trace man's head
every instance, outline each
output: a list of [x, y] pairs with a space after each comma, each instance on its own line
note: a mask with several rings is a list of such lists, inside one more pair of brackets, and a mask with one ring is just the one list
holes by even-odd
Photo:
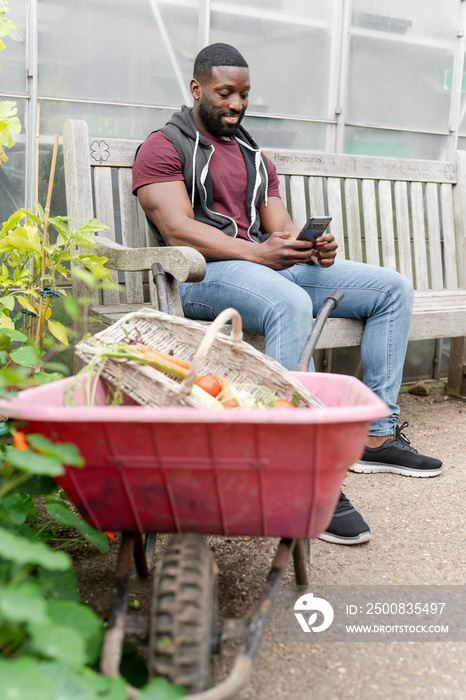
[[247, 107], [250, 86], [248, 64], [240, 53], [232, 45], [217, 43], [208, 46], [201, 50], [195, 60], [191, 91], [194, 98], [193, 117], [197, 127], [204, 130], [219, 138], [229, 138], [237, 132]]

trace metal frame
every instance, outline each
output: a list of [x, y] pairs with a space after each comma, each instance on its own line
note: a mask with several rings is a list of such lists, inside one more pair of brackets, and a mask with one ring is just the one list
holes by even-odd
[[[282, 538], [279, 542], [273, 562], [253, 614], [250, 620], [225, 620], [222, 640], [245, 637], [244, 641], [236, 657], [231, 671], [228, 677], [218, 685], [208, 690], [186, 696], [186, 700], [228, 700], [234, 697], [246, 684], [252, 671], [253, 663], [265, 630], [272, 607], [272, 603], [291, 555], [292, 555], [297, 585], [307, 586], [309, 582], [308, 573], [310, 562], [310, 544], [308, 540]], [[100, 669], [103, 674], [112, 677], [118, 677], [126, 626], [132, 632], [147, 634], [148, 626], [148, 619], [134, 627], [126, 623], [126, 616], [131, 568], [134, 559], [138, 575], [143, 578], [149, 576], [156, 540], [154, 535], [146, 535], [146, 541], [144, 546], [141, 533], [123, 532], [117, 561], [116, 580], [107, 629], [105, 634], [101, 657]], [[127, 692], [129, 700], [135, 700], [139, 695], [139, 690], [127, 684]]]

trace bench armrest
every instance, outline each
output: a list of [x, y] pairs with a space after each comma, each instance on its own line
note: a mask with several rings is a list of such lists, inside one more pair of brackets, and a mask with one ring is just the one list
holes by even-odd
[[165, 272], [171, 275], [179, 282], [195, 282], [200, 281], [205, 277], [206, 265], [205, 259], [196, 249], [185, 246], [132, 248], [117, 243], [103, 236], [94, 236], [97, 255], [109, 258], [107, 265], [111, 270], [135, 271], [151, 270], [152, 263], [156, 262], [160, 263]]

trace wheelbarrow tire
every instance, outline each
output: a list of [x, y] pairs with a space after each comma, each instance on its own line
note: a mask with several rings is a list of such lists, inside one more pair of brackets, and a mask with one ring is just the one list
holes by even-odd
[[183, 534], [172, 537], [165, 552], [155, 581], [151, 614], [149, 644], [149, 670], [151, 677], [161, 676], [185, 689], [189, 693], [199, 692], [214, 686], [214, 654], [217, 644], [217, 583], [213, 556], [201, 535]]

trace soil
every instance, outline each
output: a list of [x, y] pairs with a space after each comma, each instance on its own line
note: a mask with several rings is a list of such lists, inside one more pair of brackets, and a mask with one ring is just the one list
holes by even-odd
[[[442, 386], [430, 389], [427, 396], [400, 393], [401, 420], [408, 420], [410, 425], [405, 432], [419, 451], [443, 458], [445, 473], [434, 479], [409, 479], [391, 474], [365, 475], [349, 473], [344, 484], [345, 493], [370, 524], [373, 535], [371, 542], [353, 547], [337, 546], [317, 540], [311, 543], [311, 580], [317, 584], [360, 584], [393, 583], [435, 585], [440, 584], [463, 585], [466, 580], [466, 553], [464, 527], [464, 488], [466, 484], [466, 400], [448, 397]], [[452, 699], [463, 698], [466, 663], [461, 644], [447, 643], [285, 644], [274, 639], [273, 625], [270, 621], [255, 662], [250, 682], [238, 696], [239, 700], [268, 700], [308, 698], [315, 700], [338, 700], [343, 697], [361, 700], [442, 697]], [[220, 619], [250, 617], [261, 591], [277, 546], [277, 540], [260, 538], [208, 537], [208, 545], [212, 548], [218, 567]], [[109, 554], [102, 555], [89, 545], [81, 543], [70, 552], [81, 596], [99, 616], [106, 620], [113, 589], [119, 541], [110, 544]], [[137, 617], [149, 615], [153, 579], [140, 580], [134, 572], [131, 577], [130, 601], [139, 608], [128, 612]], [[227, 641], [223, 646], [217, 666], [217, 681], [228, 675], [240, 642]], [[158, 537], [155, 566], [160, 559], [169, 537], [164, 535]], [[132, 640], [142, 655], [147, 656], [147, 640], [135, 636]], [[285, 571], [284, 584], [294, 584], [292, 564]]]

